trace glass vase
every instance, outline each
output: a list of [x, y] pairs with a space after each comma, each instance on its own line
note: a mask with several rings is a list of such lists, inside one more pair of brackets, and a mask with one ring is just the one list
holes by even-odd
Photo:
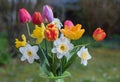
[[49, 79], [49, 82], [65, 82], [64, 78], [59, 78], [61, 79]]
[[47, 82], [65, 82], [65, 78], [70, 77], [72, 75], [68, 72], [66, 71], [60, 76], [48, 76], [45, 74], [40, 74], [40, 78], [41, 77], [45, 79], [48, 79]]

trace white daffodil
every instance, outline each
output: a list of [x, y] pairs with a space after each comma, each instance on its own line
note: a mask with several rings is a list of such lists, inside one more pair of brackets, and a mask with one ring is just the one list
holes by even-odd
[[37, 56], [38, 46], [32, 46], [29, 44], [28, 44], [24, 47], [20, 47], [19, 50], [22, 54], [21, 61], [23, 61], [27, 59], [29, 63], [33, 63], [34, 61], [34, 59], [39, 59], [39, 58], [38, 54]]
[[52, 50], [52, 53], [56, 53], [58, 59], [60, 59], [64, 56], [66, 56], [68, 59], [69, 55], [70, 50], [74, 49], [73, 48], [73, 44], [70, 43], [69, 39], [65, 38], [67, 37], [62, 36], [61, 37], [54, 41], [54, 46]]
[[81, 59], [81, 64], [85, 65], [86, 67], [87, 63], [87, 59], [88, 60], [92, 58], [90, 54], [89, 53], [87, 47], [86, 49], [84, 45], [77, 53], [77, 54]]
[[61, 29], [62, 25], [63, 26], [59, 19], [58, 18], [54, 18], [54, 20], [50, 23], [57, 25], [55, 26], [59, 29]]

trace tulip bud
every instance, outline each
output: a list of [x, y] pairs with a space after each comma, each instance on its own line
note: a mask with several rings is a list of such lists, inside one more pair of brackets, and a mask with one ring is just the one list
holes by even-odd
[[35, 24], [40, 25], [42, 22], [42, 17], [40, 13], [41, 12], [34, 12], [33, 17], [32, 15], [32, 20], [33, 24]]
[[93, 32], [93, 36], [94, 40], [99, 41], [105, 40], [104, 39], [106, 36], [106, 34], [103, 29], [99, 28], [98, 28]]
[[74, 26], [73, 22], [69, 20], [67, 20], [64, 22], [64, 26], [68, 26], [69, 28], [73, 26]]
[[52, 22], [54, 18], [53, 16], [53, 12], [51, 8], [47, 5], [46, 4], [43, 8], [43, 17], [44, 21], [48, 22]]
[[23, 8], [19, 10], [19, 18], [21, 23], [31, 22], [32, 19], [31, 16], [26, 9]]
[[45, 34], [45, 38], [49, 41], [53, 41], [57, 39], [59, 34], [58, 28], [53, 24], [48, 24], [45, 29], [44, 34]]

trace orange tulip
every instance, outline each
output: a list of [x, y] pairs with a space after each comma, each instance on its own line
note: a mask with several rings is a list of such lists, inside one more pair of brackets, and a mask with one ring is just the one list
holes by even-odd
[[44, 34], [45, 34], [45, 38], [49, 41], [53, 41], [57, 39], [59, 34], [58, 28], [53, 24], [48, 24], [45, 29]]
[[66, 37], [73, 40], [77, 40], [77, 39], [81, 38], [85, 31], [85, 29], [81, 29], [82, 25], [80, 24], [78, 24], [75, 26], [68, 27], [66, 24], [63, 30], [62, 28], [61, 31], [65, 36]]
[[106, 34], [103, 29], [99, 28], [98, 28], [93, 32], [93, 36], [94, 40], [99, 41], [105, 40], [104, 39], [106, 36]]

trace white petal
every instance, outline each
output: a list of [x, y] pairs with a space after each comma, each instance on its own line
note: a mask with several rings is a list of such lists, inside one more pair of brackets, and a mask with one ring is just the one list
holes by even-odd
[[34, 59], [32, 58], [28, 58], [30, 59], [27, 59], [30, 64], [34, 62]]
[[33, 46], [32, 48], [31, 46], [31, 51], [35, 52], [35, 54], [38, 50], [38, 46]]
[[58, 39], [54, 41], [54, 45], [56, 46], [61, 42], [60, 39]]
[[57, 54], [57, 58], [60, 59], [64, 56], [61, 54]]
[[87, 60], [81, 60], [81, 64], [84, 64], [82, 65], [87, 66]]
[[34, 54], [34, 59], [40, 59], [40, 57], [36, 54], [35, 56]]
[[84, 45], [77, 53], [78, 56], [81, 57], [83, 50], [84, 52], [85, 47]]
[[88, 55], [87, 54], [87, 59], [91, 59], [92, 58], [88, 51], [87, 47], [86, 50], [86, 51]]
[[24, 47], [20, 47], [19, 50], [22, 54], [24, 54], [26, 50], [26, 48]]
[[54, 48], [50, 51], [53, 53], [57, 53], [57, 52], [56, 48]]
[[69, 50], [72, 50], [74, 46], [72, 46], [74, 45], [70, 43], [68, 46], [69, 46]]
[[69, 52], [64, 55], [68, 58], [70, 56]]
[[21, 58], [21, 62], [22, 61], [26, 60], [26, 57], [22, 56]]
[[28, 44], [27, 43], [26, 48], [30, 48], [31, 46], [32, 45]]

